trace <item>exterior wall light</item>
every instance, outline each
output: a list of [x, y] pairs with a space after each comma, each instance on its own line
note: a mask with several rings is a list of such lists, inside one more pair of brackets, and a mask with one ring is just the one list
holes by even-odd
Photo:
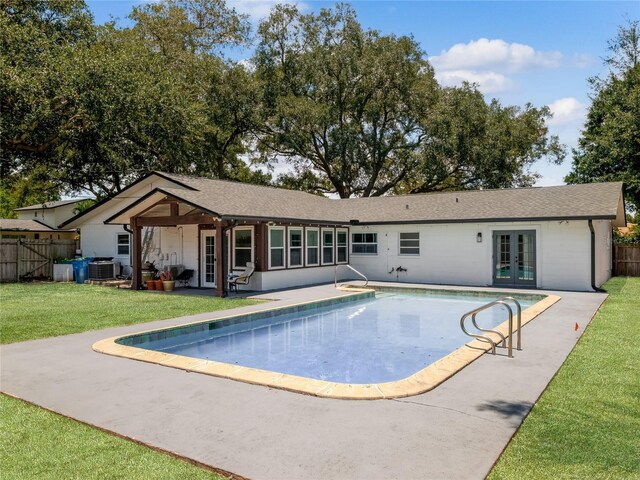
[[479, 243], [483, 242], [482, 241], [482, 232], [478, 232], [476, 237], [476, 241]]

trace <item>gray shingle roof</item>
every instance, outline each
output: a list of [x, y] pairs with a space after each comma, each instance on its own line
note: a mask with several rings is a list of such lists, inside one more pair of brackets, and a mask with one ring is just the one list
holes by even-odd
[[0, 230], [5, 231], [27, 231], [44, 232], [57, 231], [46, 225], [36, 221], [32, 220], [6, 219], [0, 219]]
[[225, 217], [238, 217], [284, 219], [342, 223], [357, 219], [360, 223], [441, 222], [599, 218], [616, 218], [622, 194], [622, 182], [600, 183], [576, 185], [436, 193], [335, 200], [303, 192], [217, 180], [161, 173], [197, 190], [192, 191], [176, 188], [163, 188], [165, 192]]
[[23, 211], [34, 210], [47, 209], [51, 209], [62, 206], [79, 202], [89, 198], [78, 198], [76, 199], [64, 200], [48, 202], [43, 203], [19, 208], [13, 210], [16, 211]]
[[433, 222], [485, 221], [508, 220], [594, 218], [616, 218], [622, 193], [622, 182], [575, 185], [453, 192], [369, 198], [348, 199], [343, 201], [347, 210], [362, 223], [386, 223], [420, 221]]
[[275, 219], [295, 219], [325, 221], [336, 221], [349, 220], [344, 215], [336, 210], [337, 202], [323, 197], [303, 192], [227, 181], [171, 176], [198, 190], [194, 191], [176, 188], [163, 188], [162, 190], [188, 202], [205, 208], [226, 217], [230, 216]]

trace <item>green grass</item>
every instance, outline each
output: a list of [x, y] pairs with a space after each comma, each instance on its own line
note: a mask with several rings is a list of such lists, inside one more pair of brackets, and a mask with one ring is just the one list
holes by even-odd
[[[3, 480], [16, 479], [181, 479], [185, 478], [219, 480], [223, 477], [151, 449], [7, 396], [0, 395], [0, 476]], [[255, 301], [206, 297], [155, 294], [88, 285], [46, 283], [42, 284], [8, 284], [0, 286], [0, 343], [9, 343], [81, 332], [254, 304]]]
[[610, 296], [573, 351], [534, 407], [490, 474], [488, 479], [640, 479], [640, 278], [616, 277], [605, 284]]
[[0, 394], [0, 476], [3, 480], [24, 479], [52, 480], [67, 479], [147, 479], [194, 479], [223, 480], [222, 476], [138, 444], [50, 412], [17, 399]]
[[57, 283], [42, 283], [40, 284], [4, 284], [0, 286], [0, 343], [10, 343], [82, 332], [157, 320], [254, 304], [257, 301], [199, 296], [169, 295], [99, 286]]

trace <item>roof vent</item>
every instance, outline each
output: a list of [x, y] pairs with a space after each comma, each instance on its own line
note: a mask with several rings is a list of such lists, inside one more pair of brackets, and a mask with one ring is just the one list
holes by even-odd
[[408, 210], [410, 208], [408, 203], [407, 205], [406, 203], [406, 209]]

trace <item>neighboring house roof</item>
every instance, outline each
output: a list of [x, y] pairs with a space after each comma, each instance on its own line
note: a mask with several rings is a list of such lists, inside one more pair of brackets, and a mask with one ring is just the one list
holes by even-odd
[[74, 230], [61, 230], [52, 228], [47, 225], [35, 220], [4, 219], [0, 219], [0, 231], [17, 231], [40, 232], [69, 232]]
[[[153, 172], [123, 190], [121, 195], [134, 185], [153, 175], [175, 183], [176, 187], [157, 188], [127, 205], [104, 223], [125, 224], [130, 216], [140, 213], [168, 195], [221, 218], [311, 222], [343, 224], [432, 223], [590, 219], [612, 219], [615, 225], [625, 225], [622, 182], [490, 190], [483, 190], [345, 199], [336, 200], [304, 192], [228, 181], [157, 172]], [[106, 200], [62, 224], [76, 223], [79, 218], [109, 202]]]
[[620, 235], [624, 236], [628, 235], [633, 228], [636, 227], [636, 224], [630, 223], [628, 223], [627, 226], [619, 227], [618, 226], [617, 230]]
[[15, 209], [13, 210], [16, 211], [40, 210], [43, 209], [51, 209], [66, 205], [77, 203], [81, 201], [89, 199], [90, 198], [79, 198], [75, 199], [56, 201], [48, 202]]

